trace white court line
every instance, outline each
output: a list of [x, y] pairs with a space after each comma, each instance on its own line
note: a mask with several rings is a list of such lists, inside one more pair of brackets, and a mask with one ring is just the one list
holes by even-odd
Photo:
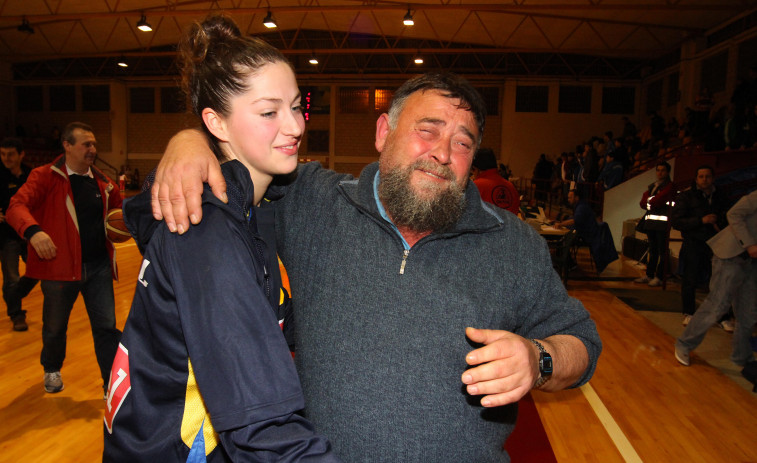
[[587, 383], [579, 388], [582, 392], [606, 430], [619, 452], [626, 462], [633, 463], [643, 463], [641, 459], [612, 416], [589, 383]]

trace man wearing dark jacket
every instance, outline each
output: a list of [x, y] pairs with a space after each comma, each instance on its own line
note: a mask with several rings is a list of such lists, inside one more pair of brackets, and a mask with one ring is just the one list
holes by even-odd
[[11, 198], [26, 181], [31, 169], [22, 162], [25, 154], [24, 147], [20, 139], [7, 138], [0, 141], [0, 156], [3, 166], [0, 170], [0, 260], [2, 264], [3, 284], [2, 288], [3, 296], [7, 306], [7, 313], [13, 324], [13, 331], [25, 331], [29, 328], [26, 322], [25, 312], [22, 308], [21, 297], [31, 291], [38, 280], [19, 275], [19, 257], [26, 262], [27, 254], [26, 243], [5, 220], [5, 215]]
[[703, 271], [709, 276], [712, 252], [706, 242], [727, 225], [726, 213], [729, 205], [727, 197], [720, 191], [716, 189], [713, 182], [714, 170], [711, 166], [702, 166], [697, 169], [697, 175], [693, 186], [679, 194], [675, 201], [675, 205], [672, 211], [672, 227], [681, 232], [683, 241], [679, 257], [683, 268], [681, 294], [682, 298], [683, 326], [687, 325], [695, 311], [695, 294], [699, 276]]

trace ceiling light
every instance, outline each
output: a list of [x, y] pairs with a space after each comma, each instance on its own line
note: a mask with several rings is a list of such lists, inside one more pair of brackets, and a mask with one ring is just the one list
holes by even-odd
[[153, 30], [150, 24], [146, 22], [146, 18], [143, 14], [140, 19], [137, 23], [137, 28], [142, 31], [145, 32], [150, 32]]
[[33, 28], [29, 23], [25, 16], [22, 20], [22, 24], [17, 27], [17, 30], [21, 32], [26, 32], [24, 33], [32, 34], [35, 32]]
[[403, 24], [407, 26], [411, 26], [414, 25], [414, 20], [409, 8], [408, 9], [407, 13], [404, 17], [403, 20]]
[[423, 64], [424, 62], [423, 58], [421, 57], [415, 57], [414, 59], [414, 63], [417, 64]]
[[319, 62], [316, 56], [312, 56], [309, 60], [309, 63], [313, 65], [317, 65]]
[[272, 16], [272, 13], [269, 11], [266, 17], [264, 18], [263, 23], [267, 28], [275, 28], [278, 26], [277, 25]]
[[117, 65], [124, 68], [128, 67], [128, 63], [126, 62], [125, 57], [121, 56], [117, 61]]

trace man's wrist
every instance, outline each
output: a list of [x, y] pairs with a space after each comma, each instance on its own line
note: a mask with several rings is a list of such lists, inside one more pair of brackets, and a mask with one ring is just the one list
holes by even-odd
[[535, 339], [529, 339], [536, 347], [539, 353], [539, 358], [538, 362], [539, 368], [539, 376], [535, 382], [533, 388], [539, 388], [551, 378], [553, 370], [552, 356], [547, 350], [542, 343]]

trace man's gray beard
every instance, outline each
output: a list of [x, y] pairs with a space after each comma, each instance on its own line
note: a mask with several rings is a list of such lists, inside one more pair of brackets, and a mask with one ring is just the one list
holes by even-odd
[[432, 187], [435, 191], [431, 197], [425, 198], [418, 195], [411, 186], [410, 177], [417, 166], [424, 163], [419, 161], [405, 168], [397, 167], [381, 173], [379, 188], [379, 197], [385, 209], [396, 226], [405, 227], [416, 232], [442, 231], [449, 228], [458, 222], [463, 212], [465, 200], [464, 188], [460, 187], [454, 180], [446, 187]]

